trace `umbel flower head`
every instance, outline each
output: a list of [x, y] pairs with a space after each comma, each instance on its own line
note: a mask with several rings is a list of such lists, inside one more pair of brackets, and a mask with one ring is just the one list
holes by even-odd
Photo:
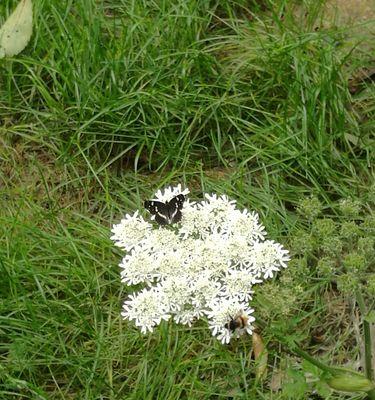
[[[156, 192], [154, 200], [147, 202], [150, 213], [168, 214], [165, 220], [172, 221], [181, 212], [180, 222], [160, 226], [154, 223], [152, 214], [149, 222], [144, 219], [137, 210], [132, 216], [128, 214], [118, 224], [113, 226], [111, 239], [126, 253], [120, 264], [122, 282], [128, 286], [143, 284], [142, 289], [130, 295], [124, 304], [122, 314], [125, 319], [131, 320], [145, 333], [152, 330], [163, 320], [172, 319], [176, 322], [190, 326], [196, 319], [203, 318], [208, 321], [209, 330], [223, 343], [228, 343], [233, 338], [246, 332], [251, 334], [255, 318], [251, 315], [254, 311], [249, 303], [252, 299], [252, 286], [273, 277], [274, 273], [287, 266], [288, 252], [279, 243], [265, 239], [266, 233], [257, 213], [238, 209], [234, 200], [228, 199], [225, 195], [205, 194], [203, 200], [192, 202], [187, 199], [188, 189], [183, 190], [180, 185]], [[183, 203], [172, 200], [181, 194], [183, 195]], [[162, 221], [164, 217], [159, 215], [157, 220]]]

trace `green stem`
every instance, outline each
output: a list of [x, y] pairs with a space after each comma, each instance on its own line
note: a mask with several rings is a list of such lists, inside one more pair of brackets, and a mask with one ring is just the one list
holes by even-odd
[[367, 314], [367, 312], [362, 293], [357, 286], [356, 293], [356, 299], [360, 310], [362, 315], [364, 331], [365, 358], [365, 368], [366, 376], [369, 380], [373, 380], [372, 365], [372, 359], [371, 338], [371, 334], [370, 323], [364, 319]]
[[[282, 343], [287, 346], [290, 351], [296, 354], [310, 362], [312, 364], [316, 366], [320, 369], [326, 372], [331, 373], [333, 372], [333, 368], [325, 364], [311, 356], [306, 352], [299, 348], [295, 342], [294, 341], [292, 345], [286, 341], [285, 341], [284, 337], [283, 337], [277, 333], [273, 332], [273, 335]], [[257, 322], [260, 326], [265, 326], [265, 322], [261, 320], [260, 321], [258, 317]]]
[[[345, 369], [342, 369], [329, 366], [311, 356], [311, 355], [301, 349], [295, 342], [291, 343], [285, 340], [284, 336], [280, 335], [274, 331], [273, 334], [279, 342], [287, 346], [290, 352], [295, 354], [306, 360], [320, 369], [325, 372], [331, 375], [331, 376], [335, 376], [342, 371], [345, 372]], [[367, 392], [367, 398], [371, 400], [375, 400], [375, 388]], [[265, 327], [266, 323], [258, 318], [257, 322], [261, 327]], [[353, 371], [347, 370], [347, 371], [360, 376], [362, 375]], [[371, 377], [367, 376], [368, 380], [372, 381]], [[365, 306], [363, 301], [360, 307]], [[360, 296], [361, 300], [364, 299]], [[371, 341], [368, 342], [371, 344]]]
[[294, 353], [298, 355], [304, 359], [308, 361], [312, 364], [316, 366], [320, 369], [326, 372], [330, 373], [332, 372], [332, 368], [316, 359], [311, 356], [306, 352], [302, 350], [296, 346], [292, 350]]

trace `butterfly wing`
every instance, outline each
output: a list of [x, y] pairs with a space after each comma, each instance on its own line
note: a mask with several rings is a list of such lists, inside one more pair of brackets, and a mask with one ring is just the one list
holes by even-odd
[[182, 217], [181, 209], [183, 208], [183, 204], [185, 200], [185, 196], [183, 194], [179, 194], [170, 200], [168, 204], [167, 204], [170, 223], [176, 223], [180, 221]]
[[170, 223], [168, 203], [162, 203], [164, 202], [149, 200], [151, 201], [145, 201], [144, 204], [145, 208], [153, 215], [155, 216], [155, 219], [157, 223], [161, 225], [165, 225]]
[[164, 225], [176, 223], [180, 221], [182, 217], [181, 210], [186, 197], [182, 194], [176, 196], [169, 201], [164, 203], [159, 201], [154, 200], [146, 201], [144, 203], [145, 208], [153, 215], [155, 216], [155, 221], [160, 225]]

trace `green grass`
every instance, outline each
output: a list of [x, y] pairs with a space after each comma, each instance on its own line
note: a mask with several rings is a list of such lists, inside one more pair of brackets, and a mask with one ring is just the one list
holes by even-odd
[[[296, 341], [307, 351], [326, 362], [355, 367], [358, 359], [361, 325], [353, 316], [355, 304], [330, 274], [320, 272], [317, 262], [325, 254], [318, 244], [302, 257], [295, 242], [302, 232], [312, 236], [310, 223], [295, 211], [301, 199], [314, 193], [323, 203], [323, 213], [340, 223], [346, 220], [337, 207], [339, 198], [355, 198], [363, 205], [358, 225], [373, 209], [375, 92], [372, 81], [360, 83], [354, 95], [349, 92], [348, 80], [359, 67], [371, 67], [370, 38], [347, 26], [326, 25], [323, 1], [302, 1], [131, 1], [126, 0], [65, 2], [42, 0], [34, 3], [35, 19], [34, 36], [25, 51], [11, 60], [0, 60], [0, 399], [304, 399], [315, 387], [329, 399], [361, 399], [363, 395], [330, 393], [315, 383], [306, 383], [304, 373], [319, 374], [276, 342], [274, 331]], [[202, 321], [190, 328], [165, 323], [151, 335], [144, 336], [131, 324], [120, 319], [121, 305], [130, 289], [121, 285], [118, 266], [121, 256], [109, 240], [110, 226], [127, 213], [139, 208], [155, 189], [178, 181], [190, 187], [194, 199], [206, 192], [226, 193], [242, 206], [258, 211], [270, 237], [293, 249], [293, 264], [274, 281], [259, 289], [255, 300], [256, 316], [267, 323], [261, 332], [269, 351], [268, 375], [264, 382], [255, 381], [256, 361], [249, 356], [252, 348], [250, 337], [225, 347], [212, 338]], [[0, 4], [0, 23], [18, 1], [6, 0]], [[325, 332], [323, 344], [311, 341], [321, 331]], [[345, 245], [338, 259], [353, 250]], [[345, 277], [349, 272], [342, 268], [336, 275]], [[363, 234], [372, 237], [373, 230]]]

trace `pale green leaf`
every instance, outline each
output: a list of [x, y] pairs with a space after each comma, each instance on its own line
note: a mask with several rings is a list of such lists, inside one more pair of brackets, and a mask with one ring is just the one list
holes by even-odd
[[17, 7], [4, 23], [0, 30], [0, 58], [7, 56], [11, 56], [19, 54], [27, 45], [32, 35], [32, 0], [21, 0]]

